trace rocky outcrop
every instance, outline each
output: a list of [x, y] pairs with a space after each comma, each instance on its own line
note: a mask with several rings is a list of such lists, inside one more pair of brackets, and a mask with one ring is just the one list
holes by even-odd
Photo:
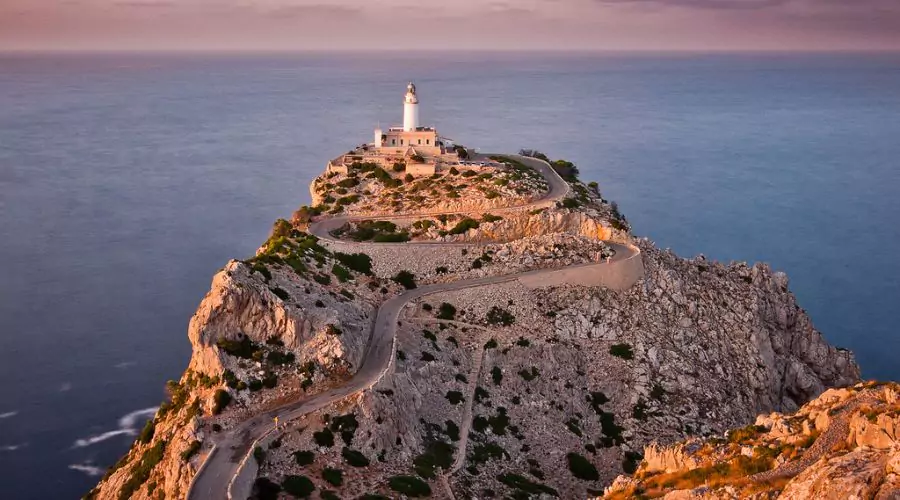
[[[242, 262], [232, 261], [214, 277], [211, 289], [190, 321], [188, 336], [194, 350], [189, 369], [212, 376], [220, 376], [226, 368], [235, 369], [235, 358], [224, 353], [219, 345], [222, 340], [239, 341], [245, 338], [260, 345], [274, 340], [279, 342], [300, 361], [313, 361], [322, 366], [329, 366], [335, 363], [358, 367], [367, 341], [367, 336], [374, 307], [364, 300], [352, 301], [331, 295], [324, 286], [296, 275], [293, 270], [285, 266], [271, 268], [269, 279]], [[331, 327], [336, 327], [347, 335], [333, 335], [326, 332]], [[279, 297], [274, 290], [281, 290], [287, 298]]]
[[[636, 491], [643, 476], [664, 477], [716, 467], [717, 462], [742, 456], [741, 466], [759, 465], [756, 448], [739, 440], [726, 448], [703, 439], [755, 420], [786, 447], [763, 454], [777, 468], [809, 450], [818, 452], [846, 427], [847, 442], [873, 449], [893, 445], [898, 429], [893, 414], [863, 415], [863, 400], [848, 407], [856, 392], [829, 391], [807, 407], [805, 418], [783, 417], [827, 389], [855, 384], [860, 373], [850, 353], [828, 345], [789, 292], [787, 277], [763, 264], [719, 264], [700, 257], [686, 260], [629, 235], [625, 219], [592, 188], [572, 181], [566, 199], [488, 217], [481, 202], [515, 204], [547, 187], [521, 166], [493, 176], [448, 176], [400, 182], [376, 172], [320, 179], [314, 188], [328, 212], [385, 213], [402, 210], [433, 189], [460, 194], [473, 189], [481, 194], [441, 207], [477, 210], [480, 225], [454, 230], [464, 216], [418, 226], [417, 245], [322, 241], [281, 220], [253, 259], [231, 262], [219, 273], [188, 327], [194, 355], [183, 378], [169, 385], [170, 398], [132, 449], [91, 494], [97, 498], [183, 498], [197, 469], [218, 442], [246, 446], [259, 470], [255, 488], [261, 496], [280, 491], [328, 490], [346, 498], [372, 493], [394, 495], [437, 491], [460, 498], [537, 495], [579, 498], [599, 494], [615, 477], [645, 461], [636, 479], [618, 478], [614, 491]], [[604, 239], [637, 246], [638, 272], [621, 287], [582, 286], [558, 277], [581, 272], [580, 264], [609, 262], [613, 248]], [[369, 350], [385, 352], [386, 366], [365, 364], [373, 323], [382, 304], [404, 302], [389, 343]], [[242, 439], [265, 411], [304, 403], [314, 393], [322, 404], [295, 414], [260, 441]], [[866, 454], [810, 475], [804, 491], [816, 491], [836, 473], [856, 467]], [[891, 459], [865, 476], [870, 483], [894, 484]], [[346, 385], [362, 365], [371, 375], [364, 385]], [[392, 300], [415, 286], [428, 295]], [[509, 274], [564, 267], [551, 272], [531, 273], [520, 282]], [[742, 436], [758, 436], [762, 427], [751, 427]], [[365, 387], [342, 395], [335, 387]], [[672, 448], [667, 445], [692, 436], [695, 440]], [[814, 446], [806, 442], [818, 435], [828, 437]], [[718, 493], [732, 495], [739, 491], [729, 485]], [[882, 401], [896, 393], [882, 389]]]
[[879, 499], [900, 499], [900, 444], [896, 432], [900, 419], [900, 404], [897, 397], [898, 384], [865, 383], [844, 389], [827, 391], [792, 414], [775, 413], [758, 417], [755, 425], [731, 431], [725, 437], [668, 446], [649, 445], [644, 461], [633, 477], [620, 476], [607, 491], [605, 498], [630, 498], [638, 494], [649, 497], [694, 499], [719, 498], [775, 498], [791, 500], [868, 498]]
[[613, 228], [609, 221], [608, 214], [595, 213], [571, 210], [541, 210], [536, 213], [525, 212], [505, 214], [502, 220], [481, 224], [478, 228], [459, 235], [445, 237], [448, 242], [469, 242], [514, 241], [519, 239], [548, 234], [573, 234], [596, 240], [624, 242], [630, 241], [630, 235], [625, 231]]

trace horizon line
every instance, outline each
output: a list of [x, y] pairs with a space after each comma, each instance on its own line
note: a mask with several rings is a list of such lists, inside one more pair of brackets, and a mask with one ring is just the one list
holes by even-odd
[[594, 49], [535, 48], [525, 49], [486, 48], [434, 49], [425, 48], [412, 50], [399, 48], [376, 49], [366, 48], [306, 49], [301, 48], [279, 49], [251, 49], [203, 48], [168, 49], [136, 48], [131, 49], [103, 48], [69, 49], [62, 48], [0, 48], [0, 54], [92, 55], [115, 54], [186, 54], [257, 55], [272, 54], [276, 55], [305, 54], [366, 54], [383, 53], [393, 55], [400, 53], [413, 55], [435, 53], [530, 54], [541, 53], [564, 54], [684, 54], [688, 55], [721, 54], [854, 54], [866, 53], [887, 54], [900, 54], [900, 48], [819, 48], [754, 49], [748, 48], [700, 49]]

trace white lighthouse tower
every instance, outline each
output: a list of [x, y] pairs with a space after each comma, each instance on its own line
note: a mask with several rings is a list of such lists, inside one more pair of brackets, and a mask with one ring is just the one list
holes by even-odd
[[407, 92], [405, 96], [404, 111], [403, 130], [407, 132], [412, 132], [417, 130], [419, 122], [418, 105], [418, 98], [416, 92], [416, 87], [411, 81], [407, 88]]

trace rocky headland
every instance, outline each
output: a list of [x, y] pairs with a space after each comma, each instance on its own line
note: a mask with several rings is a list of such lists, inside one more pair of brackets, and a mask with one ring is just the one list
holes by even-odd
[[[279, 220], [255, 257], [229, 262], [213, 279], [212, 287], [190, 322], [188, 334], [194, 353], [184, 376], [168, 384], [169, 397], [120, 461], [87, 496], [106, 499], [233, 498], [517, 498], [602, 496], [629, 497], [673, 490], [647, 481], [684, 470], [716, 466], [708, 460], [730, 460], [727, 449], [755, 459], [742, 443], [706, 444], [702, 456], [683, 451], [699, 442], [714, 443], [729, 430], [756, 423], [753, 446], [771, 448], [767, 435], [796, 436], [790, 452], [765, 452], [773, 468], [805, 456], [799, 442], [829, 428], [821, 410], [809, 417], [817, 397], [880, 398], [879, 409], [895, 404], [890, 387], [862, 387], [852, 353], [828, 345], [796, 302], [785, 276], [764, 264], [718, 263], [700, 257], [685, 259], [632, 235], [628, 223], [595, 183], [583, 184], [570, 163], [506, 155], [499, 170], [450, 171], [423, 178], [360, 163], [344, 174], [324, 173], [311, 186], [314, 205], [298, 209], [291, 221]], [[829, 472], [807, 478], [809, 492], [827, 488]], [[889, 459], [879, 478], [893, 481]], [[889, 422], [879, 414], [871, 424], [887, 429]]]

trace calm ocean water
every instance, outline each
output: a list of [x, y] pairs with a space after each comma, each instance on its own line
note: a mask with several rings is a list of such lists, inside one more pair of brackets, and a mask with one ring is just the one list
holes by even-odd
[[421, 96], [421, 119], [447, 136], [486, 151], [513, 151], [529, 146], [577, 162], [586, 180], [598, 180], [605, 196], [617, 200], [637, 232], [687, 257], [699, 253], [721, 260], [763, 260], [788, 273], [800, 302], [832, 343], [854, 350], [866, 377], [900, 380], [898, 317], [900, 303], [900, 55], [828, 55], [604, 56], [425, 54], [393, 55], [201, 56], [142, 55], [0, 56], [0, 427], [0, 496], [6, 499], [77, 498], [96, 482], [92, 468], [105, 469], [127, 449], [135, 431], [163, 396], [164, 382], [179, 377], [190, 356], [186, 325], [215, 273], [228, 259], [249, 256], [266, 236], [272, 221], [309, 200], [307, 185], [330, 157], [370, 138], [373, 126], [399, 123], [405, 83], [415, 79]]

